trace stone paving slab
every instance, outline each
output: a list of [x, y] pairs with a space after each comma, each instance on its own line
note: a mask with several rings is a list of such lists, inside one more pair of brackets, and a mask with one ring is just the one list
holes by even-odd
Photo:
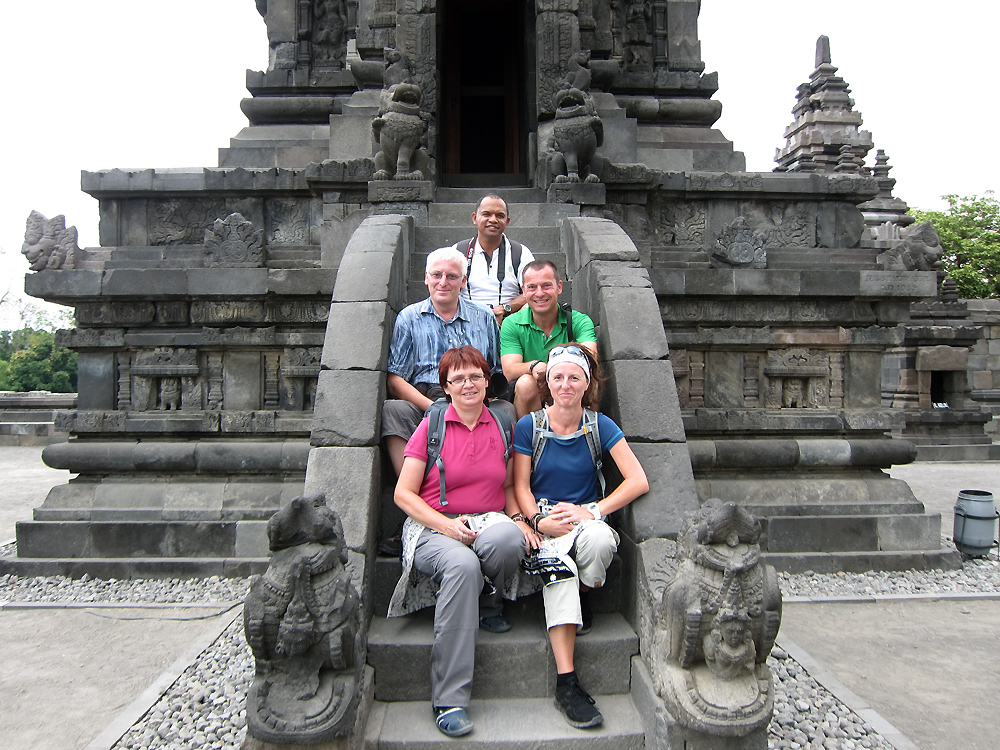
[[233, 617], [231, 611], [205, 619], [205, 609], [73, 608], [49, 609], [5, 607], [0, 612], [0, 703], [0, 750], [75, 750], [86, 748], [171, 665], [209, 630], [220, 631]]
[[[785, 603], [779, 641], [788, 637], [853, 694], [860, 697], [921, 750], [995, 750], [1000, 727], [1000, 599], [950, 599], [865, 602]], [[822, 676], [812, 675], [822, 684]]]

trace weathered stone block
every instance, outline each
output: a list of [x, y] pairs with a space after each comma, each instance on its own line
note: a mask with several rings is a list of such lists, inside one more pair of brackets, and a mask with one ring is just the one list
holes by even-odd
[[603, 288], [600, 293], [599, 304], [599, 319], [601, 323], [600, 350], [603, 357], [611, 360], [640, 359], [658, 360], [667, 356], [668, 347], [660, 318], [660, 313], [655, 295], [651, 289], [631, 288]]
[[380, 483], [381, 458], [378, 447], [314, 447], [310, 453], [304, 491], [308, 494], [323, 492], [328, 506], [339, 514], [344, 527], [345, 538], [350, 549], [362, 552], [370, 552], [375, 544], [375, 520], [379, 514], [375, 511]]
[[323, 368], [331, 370], [382, 370], [385, 366], [395, 316], [386, 302], [335, 302], [331, 305], [321, 363]]
[[269, 556], [269, 542], [267, 533], [268, 521], [262, 520], [258, 521], [240, 521], [236, 523], [235, 557], [263, 558]]
[[612, 261], [628, 261], [635, 262], [639, 260], [639, 253], [631, 239], [619, 225], [609, 219], [579, 218], [571, 218], [564, 221], [561, 228], [562, 244], [567, 253], [567, 275], [571, 277], [582, 267], [593, 260]]
[[189, 294], [200, 296], [237, 296], [262, 295], [268, 292], [268, 268], [201, 268], [187, 270]]
[[355, 370], [349, 371], [337, 370], [333, 371], [322, 371], [319, 376], [311, 442], [315, 446], [377, 446], [380, 439], [380, 407], [385, 397], [385, 373]]
[[165, 521], [186, 521], [221, 520], [225, 485], [225, 481], [222, 477], [200, 479], [196, 482], [185, 479], [170, 482], [165, 486], [162, 515]]
[[638, 440], [644, 442], [684, 442], [685, 438], [671, 362], [665, 360], [619, 360], [609, 363], [609, 384], [604, 402], [604, 410], [619, 424], [629, 441]]
[[348, 247], [338, 269], [337, 279], [332, 300], [339, 302], [374, 301], [389, 301], [396, 310], [401, 309], [405, 304], [402, 294], [405, 289], [405, 273], [398, 253], [384, 249], [380, 251], [354, 252]]
[[113, 354], [109, 352], [79, 352], [77, 363], [77, 386], [79, 395], [77, 405], [80, 410], [110, 410], [116, 408], [115, 399], [117, 373]]
[[227, 481], [223, 493], [222, 520], [266, 520], [280, 508], [282, 482], [247, 478]]
[[[187, 271], [176, 269], [116, 269], [105, 272], [100, 292], [106, 295], [116, 295], [140, 298], [158, 298], [167, 295], [187, 295], [189, 291], [188, 285], [189, 277]], [[243, 289], [235, 293], [242, 293], [247, 290]]]
[[881, 353], [877, 351], [856, 351], [849, 351], [845, 359], [844, 374], [844, 406], [850, 408], [875, 408], [880, 406], [881, 402], [882, 368], [882, 360]]
[[877, 526], [878, 548], [883, 551], [918, 550], [938, 549], [941, 543], [941, 514], [928, 514], [924, 515], [898, 515], [877, 517]]
[[968, 347], [956, 347], [941, 345], [929, 347], [918, 347], [916, 355], [916, 370], [921, 371], [951, 371], [966, 370], [968, 366], [970, 351]]
[[98, 271], [70, 270], [45, 270], [39, 272], [29, 273], [24, 276], [24, 288], [27, 295], [43, 299], [52, 300], [62, 297], [87, 296], [96, 296], [101, 294], [102, 286], [102, 272]]
[[802, 275], [796, 271], [787, 271], [745, 268], [734, 274], [736, 293], [742, 295], [791, 296], [798, 295]]
[[725, 269], [688, 269], [685, 273], [685, 286], [684, 293], [690, 295], [730, 296], [736, 294], [735, 277], [736, 271]]
[[936, 273], [932, 271], [925, 272], [917, 271], [868, 271], [860, 271], [860, 292], [862, 296], [881, 297], [903, 297], [914, 298], [935, 296], [937, 284]]
[[705, 384], [704, 403], [706, 407], [713, 408], [738, 407], [743, 405], [743, 357], [741, 352], [735, 351], [707, 351], [705, 359]]
[[650, 490], [620, 511], [619, 526], [636, 543], [659, 537], [675, 538], [684, 514], [697, 509], [699, 503], [694, 488], [694, 481], [686, 445], [681, 443], [630, 443], [630, 447], [643, 467], [649, 482]]
[[261, 358], [260, 353], [251, 351], [227, 351], [224, 356], [223, 383], [224, 400], [223, 405], [224, 410], [248, 411], [260, 408], [262, 387]]
[[336, 273], [335, 269], [268, 269], [267, 290], [270, 294], [286, 296], [306, 296], [317, 295], [328, 296], [332, 295]]

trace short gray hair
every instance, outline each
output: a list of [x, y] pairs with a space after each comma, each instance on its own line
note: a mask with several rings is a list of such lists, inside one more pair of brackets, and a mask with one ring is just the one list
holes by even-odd
[[435, 262], [441, 260], [451, 261], [460, 263], [463, 276], [467, 275], [467, 267], [468, 263], [465, 255], [451, 246], [437, 249], [428, 254], [425, 266], [425, 271], [429, 271], [431, 265]]

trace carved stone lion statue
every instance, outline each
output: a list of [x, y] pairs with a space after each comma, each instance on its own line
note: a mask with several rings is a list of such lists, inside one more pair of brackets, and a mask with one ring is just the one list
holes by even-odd
[[244, 607], [244, 630], [255, 659], [255, 675], [247, 699], [247, 731], [258, 740], [274, 743], [319, 743], [348, 734], [354, 728], [361, 690], [361, 671], [364, 665], [363, 642], [358, 635], [361, 626], [359, 600], [346, 569], [347, 555], [341, 522], [336, 513], [327, 507], [322, 493], [296, 498], [268, 521], [268, 535], [272, 558], [266, 573], [253, 579]]
[[405, 56], [395, 50], [386, 48], [385, 52], [386, 68], [378, 115], [372, 122], [373, 134], [381, 149], [375, 157], [376, 171], [372, 178], [376, 180], [423, 180], [427, 159], [426, 152], [419, 145], [427, 126], [427, 116], [420, 110], [423, 94], [421, 88], [413, 82], [409, 64]]
[[713, 499], [686, 518], [678, 537], [678, 572], [665, 591], [658, 611], [660, 627], [654, 637], [652, 660], [654, 684], [675, 719], [684, 726], [715, 735], [742, 737], [767, 726], [773, 712], [773, 677], [765, 662], [776, 639], [781, 617], [781, 596], [774, 568], [760, 563], [760, 522], [735, 503]]
[[45, 269], [70, 269], [74, 268], [75, 254], [79, 249], [77, 245], [77, 228], [65, 226], [65, 217], [61, 214], [49, 220], [39, 212], [32, 210], [26, 222], [25, 238], [21, 251], [26, 257], [33, 272]]
[[569, 63], [569, 72], [565, 83], [553, 96], [557, 108], [551, 145], [554, 152], [551, 161], [551, 168], [555, 182], [600, 182], [596, 167], [600, 167], [602, 162], [595, 161], [596, 149], [603, 144], [604, 134], [603, 123], [588, 92], [591, 76], [588, 68], [589, 52], [581, 51], [574, 54]]

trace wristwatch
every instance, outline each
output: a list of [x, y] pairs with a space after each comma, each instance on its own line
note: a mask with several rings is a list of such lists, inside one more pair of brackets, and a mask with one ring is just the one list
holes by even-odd
[[505, 316], [509, 315], [512, 313], [512, 309], [510, 304], [508, 303], [502, 303], [501, 307], [502, 307]]
[[536, 360], [530, 365], [529, 366], [529, 374], [533, 374], [533, 371], [535, 367], [539, 364], [541, 364], [541, 360]]

